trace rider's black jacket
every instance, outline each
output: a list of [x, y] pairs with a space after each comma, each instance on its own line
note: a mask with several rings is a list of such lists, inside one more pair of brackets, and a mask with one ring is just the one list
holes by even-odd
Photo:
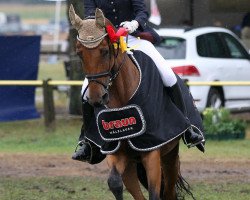
[[154, 43], [159, 43], [161, 39], [159, 35], [148, 25], [148, 16], [149, 16], [144, 0], [84, 0], [84, 9], [85, 17], [92, 16], [96, 15], [95, 14], [95, 9], [98, 8], [102, 10], [106, 18], [110, 20], [116, 27], [120, 26], [121, 22], [128, 21], [136, 20], [139, 24], [139, 29], [131, 35], [138, 35], [138, 33], [143, 32], [147, 32], [151, 33], [154, 38]]

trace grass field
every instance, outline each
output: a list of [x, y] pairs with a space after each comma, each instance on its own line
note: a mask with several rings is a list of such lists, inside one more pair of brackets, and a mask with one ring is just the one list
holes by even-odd
[[[0, 152], [9, 152], [16, 153], [20, 152], [31, 153], [50, 153], [54, 152], [59, 153], [70, 153], [77, 139], [81, 125], [81, 118], [73, 119], [65, 117], [66, 118], [58, 119], [56, 121], [56, 130], [48, 132], [43, 123], [43, 119], [22, 121], [14, 122], [10, 122], [0, 123]], [[243, 140], [215, 141], [207, 141], [206, 146], [206, 159], [211, 159], [209, 158], [224, 160], [231, 159], [243, 159], [250, 160], [249, 147], [250, 149], [250, 139]], [[203, 154], [199, 154], [194, 156], [198, 152], [193, 148], [187, 151], [186, 147], [183, 145], [181, 145], [181, 156], [187, 160], [200, 158], [205, 156]]]
[[79, 119], [62, 119], [56, 121], [57, 130], [48, 132], [44, 125], [43, 119], [34, 120], [30, 120], [22, 122], [15, 122], [1, 123], [0, 134], [0, 152], [23, 153], [68, 153], [72, 151], [72, 148], [76, 143], [79, 132], [81, 125], [81, 120], [79, 116]]
[[46, 59], [39, 59], [41, 60], [39, 64], [38, 79], [41, 80], [51, 79], [54, 80], [67, 80], [65, 72], [65, 70], [63, 62], [60, 59], [58, 62], [54, 63], [48, 63]]
[[[72, 200], [77, 200], [81, 199], [86, 200], [115, 200], [111, 193], [107, 188], [106, 180], [89, 178], [87, 177], [41, 177], [43, 178], [36, 177], [28, 178], [0, 178], [0, 199], [3, 200]], [[193, 184], [193, 192], [197, 200], [245, 200], [249, 199], [250, 189], [249, 183], [241, 183], [219, 184], [214, 183], [206, 184], [201, 182]], [[132, 200], [132, 197], [125, 190], [124, 196], [124, 200]], [[187, 196], [186, 200], [191, 200], [191, 198]]]

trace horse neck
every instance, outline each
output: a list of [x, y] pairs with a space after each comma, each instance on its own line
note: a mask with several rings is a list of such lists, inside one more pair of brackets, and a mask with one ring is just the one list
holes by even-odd
[[[126, 57], [124, 63], [120, 70], [119, 74], [113, 82], [111, 87], [110, 88], [110, 101], [109, 106], [112, 107], [120, 107], [126, 105], [131, 97], [134, 93], [138, 86], [139, 82], [139, 70], [131, 60], [127, 54], [125, 55]], [[121, 63], [124, 55], [120, 54], [117, 59], [117, 63]]]

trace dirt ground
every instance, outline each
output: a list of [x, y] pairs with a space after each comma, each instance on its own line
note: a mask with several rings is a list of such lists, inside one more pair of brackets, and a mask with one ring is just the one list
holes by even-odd
[[[89, 165], [91, 164], [71, 160], [70, 155], [46, 155], [24, 154], [6, 154], [0, 153], [0, 177], [29, 177], [34, 176], [38, 177], [47, 176], [89, 176], [102, 178], [106, 178], [108, 173], [108, 169], [105, 161], [99, 164], [95, 165]], [[250, 160], [235, 161], [231, 160], [222, 162], [217, 160], [209, 160], [200, 160], [196, 162], [185, 161], [181, 161], [181, 171], [184, 178], [195, 181], [217, 182], [250, 182]]]

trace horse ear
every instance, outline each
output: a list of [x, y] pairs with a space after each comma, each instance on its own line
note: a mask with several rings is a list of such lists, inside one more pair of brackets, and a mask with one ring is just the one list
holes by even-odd
[[105, 18], [103, 12], [99, 9], [97, 8], [95, 13], [96, 25], [102, 28], [105, 27]]
[[72, 26], [77, 30], [79, 30], [81, 26], [82, 22], [81, 18], [76, 14], [74, 8], [72, 4], [71, 3], [69, 10], [69, 16]]

